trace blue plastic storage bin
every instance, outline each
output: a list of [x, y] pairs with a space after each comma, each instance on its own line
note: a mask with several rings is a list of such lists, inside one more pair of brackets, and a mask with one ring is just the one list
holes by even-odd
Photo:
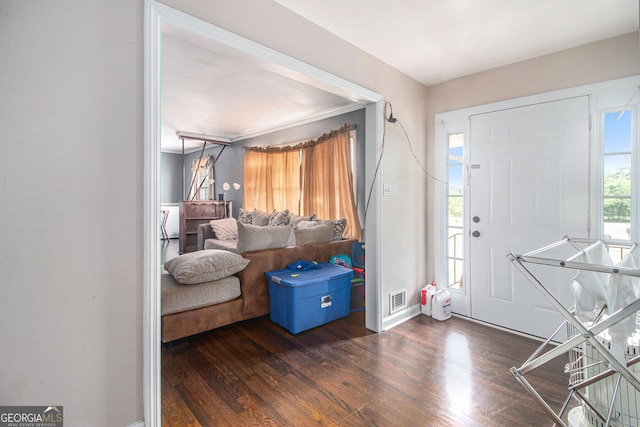
[[270, 312], [270, 319], [295, 334], [349, 315], [350, 309], [351, 281], [354, 272], [350, 269], [328, 263], [319, 263], [319, 268], [302, 271], [287, 269], [267, 272]]

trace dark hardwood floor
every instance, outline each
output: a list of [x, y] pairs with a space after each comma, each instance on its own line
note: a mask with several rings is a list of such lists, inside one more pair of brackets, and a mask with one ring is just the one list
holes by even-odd
[[[323, 326], [294, 335], [270, 321], [268, 316], [219, 329], [162, 349], [162, 406], [163, 426], [217, 426], [280, 425], [303, 426], [315, 425], [346, 426], [536, 426], [553, 424], [537, 403], [510, 374], [509, 368], [521, 366], [540, 343], [459, 318], [440, 322], [422, 315], [383, 333], [373, 333], [364, 328], [364, 312], [360, 311]], [[554, 409], [559, 408], [566, 397], [568, 380], [562, 369], [567, 360], [559, 358], [529, 374], [527, 378]]]
[[172, 239], [161, 240], [161, 263], [163, 264], [167, 261], [179, 255], [179, 238], [170, 238]]

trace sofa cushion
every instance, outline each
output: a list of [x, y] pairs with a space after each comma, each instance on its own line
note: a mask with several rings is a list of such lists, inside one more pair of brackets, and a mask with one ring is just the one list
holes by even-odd
[[313, 220], [305, 221], [301, 221], [297, 224], [296, 228], [300, 229], [305, 228], [312, 228], [320, 224], [327, 224], [331, 226], [333, 230], [333, 240], [342, 240], [343, 236], [346, 227], [347, 219], [327, 220], [323, 220], [315, 219]]
[[271, 213], [266, 212], [256, 209], [254, 209], [252, 213], [252, 223], [250, 224], [257, 226], [266, 226], [268, 225], [271, 214]]
[[292, 225], [278, 226], [263, 226], [249, 225], [238, 223], [238, 242], [236, 248], [236, 252], [240, 253], [250, 251], [286, 247], [292, 231]]
[[283, 211], [278, 211], [274, 209], [270, 217], [268, 222], [268, 226], [280, 226], [287, 225], [289, 222], [290, 212], [287, 208]]
[[164, 266], [167, 271], [172, 274], [178, 283], [185, 284], [195, 284], [213, 281], [232, 275], [244, 269], [250, 261], [235, 253], [229, 251], [214, 249], [207, 249], [180, 255], [166, 262]]
[[172, 275], [163, 271], [161, 278], [161, 315], [176, 313], [222, 303], [233, 300], [241, 295], [240, 282], [236, 276], [230, 276], [217, 280], [188, 286], [184, 286], [178, 283]]
[[252, 215], [252, 211], [246, 210], [240, 207], [239, 211], [238, 222], [245, 224], [252, 224], [252, 220], [253, 216]]
[[308, 216], [302, 216], [295, 214], [292, 213], [289, 218], [289, 224], [291, 224], [295, 227], [296, 226], [302, 221], [310, 221], [315, 219], [317, 215], [313, 214]]
[[220, 240], [211, 238], [204, 241], [203, 249], [218, 249], [231, 251], [236, 253], [237, 240]]
[[234, 218], [227, 218], [223, 219], [214, 220], [210, 221], [211, 227], [215, 235], [216, 239], [225, 241], [232, 240], [237, 240], [238, 236], [237, 220]]
[[330, 224], [333, 228], [333, 240], [340, 240], [344, 237], [343, 236], [346, 226], [347, 220], [345, 219], [338, 219], [334, 220], [329, 220], [321, 221], [321, 223], [323, 223]]
[[295, 236], [295, 244], [298, 246], [315, 243], [322, 243], [331, 242], [333, 239], [333, 229], [332, 225], [327, 223], [328, 224], [319, 224], [312, 227], [300, 228], [294, 228]]

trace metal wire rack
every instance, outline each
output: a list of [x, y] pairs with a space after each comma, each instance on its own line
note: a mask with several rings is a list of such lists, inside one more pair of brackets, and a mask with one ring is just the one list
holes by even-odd
[[[567, 427], [563, 417], [572, 400], [577, 398], [582, 410], [581, 425], [592, 425], [598, 427], [613, 426], [617, 427], [640, 426], [640, 350], [640, 335], [638, 331], [624, 335], [623, 358], [618, 347], [614, 353], [610, 329], [623, 322], [629, 323], [629, 317], [635, 319], [640, 308], [640, 298], [636, 297], [626, 305], [613, 312], [605, 305], [597, 307], [590, 319], [579, 315], [575, 307], [566, 308], [533, 273], [524, 264], [538, 264], [589, 272], [636, 277], [640, 277], [640, 270], [634, 266], [613, 266], [587, 262], [582, 258], [575, 256], [563, 261], [539, 256], [550, 249], [569, 244], [581, 254], [593, 245], [606, 243], [601, 241], [586, 239], [576, 239], [565, 236], [561, 241], [523, 255], [508, 254], [507, 258], [558, 311], [565, 319], [552, 334], [529, 358], [520, 368], [510, 368], [514, 378], [534, 397], [556, 425]], [[556, 412], [533, 387], [525, 377], [530, 372], [559, 356], [569, 353], [569, 360], [565, 370], [569, 377], [568, 395], [561, 409]], [[564, 327], [567, 332], [567, 339], [550, 350], [542, 353]], [[621, 243], [628, 246], [628, 253], [632, 254], [638, 244]], [[620, 342], [620, 333], [616, 332], [616, 343]]]

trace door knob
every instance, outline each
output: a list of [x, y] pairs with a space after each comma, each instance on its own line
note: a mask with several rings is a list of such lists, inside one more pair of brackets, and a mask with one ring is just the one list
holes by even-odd
[[480, 236], [480, 232], [476, 230], [477, 231], [473, 231], [472, 234], [472, 236], [477, 238], [478, 237]]
[[474, 223], [478, 223], [480, 222], [480, 218], [478, 216], [474, 216], [472, 219], [472, 220]]

